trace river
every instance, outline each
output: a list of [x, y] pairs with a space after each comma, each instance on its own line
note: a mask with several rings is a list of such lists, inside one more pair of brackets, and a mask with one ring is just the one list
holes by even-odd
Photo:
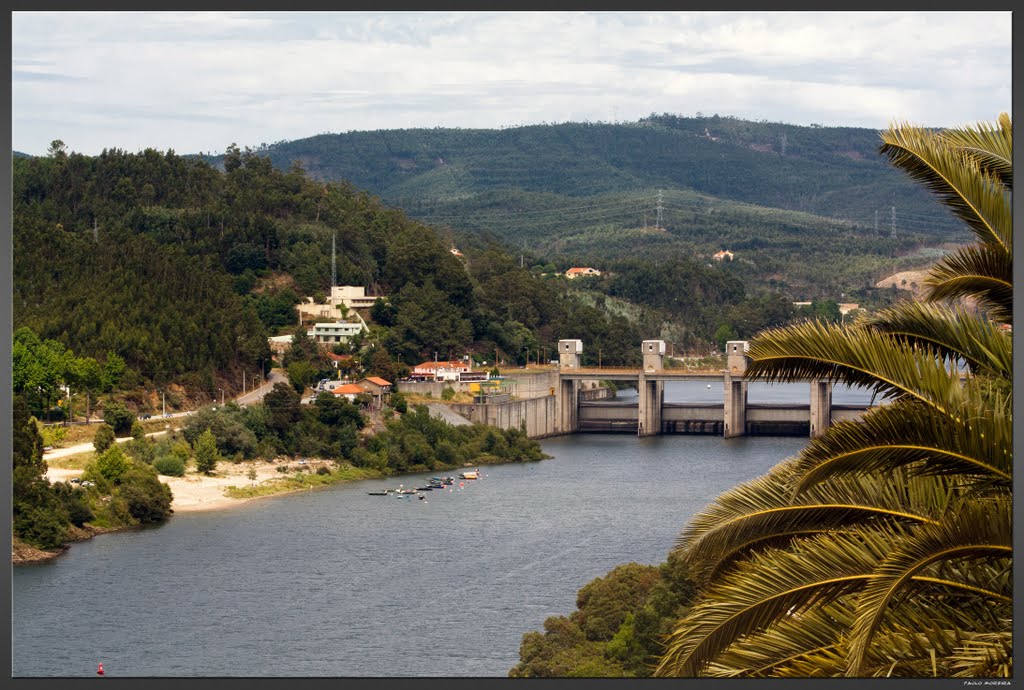
[[[638, 439], [630, 435], [582, 434], [543, 440], [544, 450], [554, 458], [537, 463], [484, 466], [482, 478], [420, 500], [367, 495], [371, 489], [423, 483], [423, 475], [359, 482], [318, 491], [263, 499], [220, 512], [182, 514], [160, 527], [104, 535], [76, 545], [53, 562], [13, 568], [13, 676], [94, 676], [100, 661], [109, 676], [501, 677], [518, 662], [518, 647], [524, 632], [541, 629], [547, 616], [570, 614], [579, 588], [622, 562], [661, 563], [687, 519], [722, 491], [760, 474], [806, 445], [806, 439], [778, 437], [734, 438], [676, 435]], [[671, 383], [668, 399], [692, 392]]]

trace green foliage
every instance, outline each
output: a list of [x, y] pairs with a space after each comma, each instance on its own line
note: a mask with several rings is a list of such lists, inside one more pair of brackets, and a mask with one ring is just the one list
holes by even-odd
[[118, 484], [123, 476], [132, 467], [132, 461], [126, 456], [124, 452], [118, 444], [114, 444], [98, 456], [94, 462], [96, 471], [104, 478], [108, 481], [114, 484]]
[[93, 445], [97, 453], [102, 453], [112, 446], [116, 443], [116, 437], [114, 429], [110, 424], [105, 423], [98, 428], [94, 436]]
[[137, 441], [146, 439], [146, 433], [142, 425], [138, 420], [134, 420], [132, 423], [130, 432], [133, 439]]
[[172, 494], [169, 487], [159, 481], [156, 470], [146, 465], [136, 463], [123, 474], [117, 492], [118, 497], [125, 502], [128, 512], [134, 520], [142, 524], [162, 522], [168, 518], [171, 513]]
[[391, 404], [395, 411], [401, 414], [407, 413], [408, 408], [407, 400], [404, 395], [398, 392], [393, 392], [391, 398]]
[[200, 434], [193, 445], [194, 447], [197, 471], [209, 475], [215, 470], [217, 462], [221, 459], [217, 447], [217, 441], [210, 429], [208, 428]]
[[661, 648], [661, 640], [674, 624], [678, 615], [688, 609], [694, 593], [686, 568], [677, 557], [671, 557], [659, 567], [631, 563], [616, 567], [604, 577], [595, 579], [580, 589], [577, 595], [577, 610], [568, 616], [549, 617], [544, 624], [544, 633], [530, 632], [525, 634], [520, 649], [520, 661], [508, 674], [513, 677], [649, 677]]
[[152, 464], [154, 469], [161, 475], [179, 477], [184, 476], [186, 469], [186, 463], [180, 457], [173, 455], [161, 455], [154, 459]]
[[442, 391], [441, 395], [441, 399], [445, 401], [451, 401], [455, 396], [455, 390], [450, 386], [445, 386]]
[[136, 421], [135, 415], [121, 403], [112, 402], [104, 406], [104, 412], [103, 416], [104, 422], [112, 427], [116, 435], [120, 436], [129, 435], [132, 431], [133, 425]]
[[232, 402], [225, 405], [212, 406], [203, 408], [190, 415], [182, 428], [182, 433], [186, 441], [194, 446], [202, 433], [207, 430], [211, 431], [216, 440], [217, 448], [220, 454], [228, 458], [247, 458], [255, 456], [258, 449], [258, 435], [246, 422], [254, 420], [255, 416], [248, 408], [242, 408]]

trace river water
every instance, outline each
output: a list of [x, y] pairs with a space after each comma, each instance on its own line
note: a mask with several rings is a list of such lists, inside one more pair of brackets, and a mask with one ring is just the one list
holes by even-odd
[[[537, 463], [484, 466], [482, 478], [420, 500], [367, 495], [368, 489], [422, 484], [424, 475], [359, 482], [318, 491], [261, 499], [225, 511], [178, 515], [161, 527], [103, 535], [77, 545], [50, 563], [13, 568], [13, 676], [93, 676], [100, 661], [108, 676], [503, 677], [517, 662], [522, 634], [542, 627], [546, 617], [571, 613], [578, 588], [622, 563], [661, 563], [687, 520], [723, 490], [761, 474], [807, 444], [804, 438], [766, 437], [736, 438], [676, 435], [638, 439], [630, 435], [581, 434], [542, 441], [543, 449], [554, 458]], [[666, 399], [692, 398], [698, 384], [670, 384]], [[794, 399], [806, 399], [807, 386], [791, 389]], [[859, 397], [837, 394], [836, 402], [858, 402]]]

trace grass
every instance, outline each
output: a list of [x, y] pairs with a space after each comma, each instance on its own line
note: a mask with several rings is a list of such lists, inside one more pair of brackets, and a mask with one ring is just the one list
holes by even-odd
[[351, 466], [343, 466], [333, 471], [329, 474], [318, 474], [314, 472], [297, 472], [289, 476], [270, 479], [259, 484], [242, 487], [230, 486], [224, 491], [227, 497], [239, 499], [253, 498], [283, 493], [322, 487], [340, 483], [368, 479], [377, 479], [386, 476], [383, 472], [369, 468], [359, 468]]

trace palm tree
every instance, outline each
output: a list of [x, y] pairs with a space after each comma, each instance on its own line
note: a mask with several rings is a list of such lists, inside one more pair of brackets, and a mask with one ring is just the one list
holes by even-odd
[[1004, 113], [995, 124], [936, 132], [898, 123], [882, 134], [881, 153], [931, 190], [974, 232], [978, 243], [953, 253], [934, 266], [926, 282], [926, 303], [905, 302], [845, 327], [813, 322], [762, 332], [750, 343], [748, 376], [777, 381], [827, 379], [872, 390], [886, 401], [854, 422], [840, 422], [766, 476], [732, 489], [689, 522], [677, 544], [700, 586], [699, 600], [671, 634], [655, 675], [772, 676], [908, 676], [1007, 677], [1012, 675], [1012, 342], [1004, 327], [1012, 324], [1012, 123]]

